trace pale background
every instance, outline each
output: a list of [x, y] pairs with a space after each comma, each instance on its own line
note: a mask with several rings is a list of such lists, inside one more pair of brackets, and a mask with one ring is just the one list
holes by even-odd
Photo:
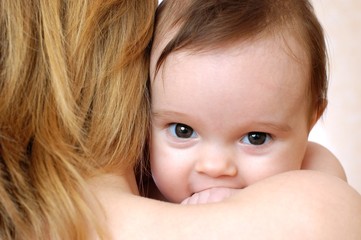
[[346, 172], [348, 178], [348, 182], [361, 194], [361, 85], [361, 0], [312, 0], [317, 15], [325, 31], [328, 45], [330, 64], [329, 105], [322, 119], [317, 123], [310, 136], [310, 140], [318, 142], [329, 148], [340, 160]]
[[311, 133], [310, 139], [323, 144], [329, 148], [340, 160], [346, 172], [348, 178], [348, 182], [361, 194], [361, 86], [361, 0], [313, 0], [315, 10], [325, 30], [329, 53], [330, 63], [329, 104], [327, 109], [322, 119], [318, 123]]

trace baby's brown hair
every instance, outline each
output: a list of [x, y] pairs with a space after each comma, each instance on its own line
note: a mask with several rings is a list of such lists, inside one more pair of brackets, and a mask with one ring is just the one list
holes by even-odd
[[306, 96], [309, 100], [309, 124], [314, 123], [322, 114], [327, 104], [327, 53], [323, 30], [315, 14], [311, 3], [306, 0], [188, 0], [184, 1], [170, 0], [164, 0], [157, 9], [156, 29], [153, 41], [153, 50], [172, 31], [172, 37], [161, 51], [155, 67], [157, 72], [168, 56], [173, 52], [181, 50], [205, 51], [227, 46], [236, 42], [250, 40], [271, 34], [282, 34], [286, 32], [291, 33], [303, 47], [308, 58], [310, 84]]

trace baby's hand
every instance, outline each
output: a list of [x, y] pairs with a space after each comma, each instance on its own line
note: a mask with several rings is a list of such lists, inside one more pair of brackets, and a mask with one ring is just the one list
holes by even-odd
[[240, 189], [227, 188], [223, 187], [215, 187], [217, 188], [212, 188], [204, 190], [200, 192], [195, 193], [191, 196], [182, 201], [181, 204], [185, 205], [188, 204], [199, 204], [210, 203], [219, 202], [231, 196], [237, 191]]

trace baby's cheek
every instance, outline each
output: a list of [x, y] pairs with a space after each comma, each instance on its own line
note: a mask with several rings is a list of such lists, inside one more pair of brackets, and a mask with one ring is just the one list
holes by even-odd
[[184, 178], [180, 174], [181, 170], [178, 171], [174, 166], [167, 161], [162, 158], [157, 160], [153, 162], [152, 171], [152, 175], [155, 183], [160, 191], [168, 201], [178, 203], [186, 197], [184, 193], [184, 187], [180, 180]]

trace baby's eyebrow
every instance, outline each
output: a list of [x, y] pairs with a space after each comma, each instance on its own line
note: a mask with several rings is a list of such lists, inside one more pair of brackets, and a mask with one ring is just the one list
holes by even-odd
[[152, 110], [151, 115], [152, 113], [152, 116], [157, 118], [168, 117], [183, 117], [188, 116], [188, 114], [181, 112], [177, 111], [163, 110], [155, 110], [157, 111]]
[[269, 128], [273, 129], [277, 131], [288, 132], [292, 129], [289, 124], [280, 123], [272, 122], [257, 122], [257, 120], [254, 124], [258, 126], [263, 126], [261, 127]]

